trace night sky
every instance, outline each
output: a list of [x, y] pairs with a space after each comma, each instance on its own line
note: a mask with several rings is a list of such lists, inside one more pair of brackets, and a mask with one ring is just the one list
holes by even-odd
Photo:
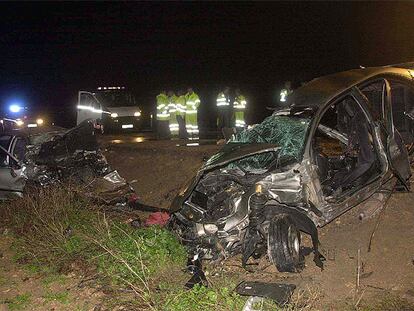
[[291, 80], [296, 84], [326, 74], [358, 67], [390, 64], [414, 60], [414, 3], [319, 3], [255, 3], [241, 2], [214, 3], [131, 2], [119, 3], [0, 3], [0, 38], [0, 99], [3, 106], [12, 98], [20, 98], [34, 111], [48, 111], [59, 117], [60, 122], [67, 124], [74, 120], [77, 90], [92, 90], [101, 85], [125, 85], [134, 91], [144, 109], [154, 102], [154, 98], [161, 88], [177, 90], [191, 86], [202, 96], [203, 111], [210, 116], [216, 93], [224, 86], [240, 87], [248, 97], [251, 104], [249, 120], [256, 121], [265, 114], [265, 107], [272, 104], [272, 99], [285, 80]]

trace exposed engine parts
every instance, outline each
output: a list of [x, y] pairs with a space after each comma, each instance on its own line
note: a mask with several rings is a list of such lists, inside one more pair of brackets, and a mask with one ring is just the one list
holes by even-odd
[[301, 253], [301, 233], [309, 234], [312, 240], [315, 263], [322, 268], [323, 257], [319, 252], [318, 227], [323, 226], [355, 206], [365, 201], [380, 190], [395, 176], [405, 189], [409, 189], [411, 173], [409, 155], [413, 153], [414, 129], [410, 115], [414, 106], [411, 86], [413, 78], [407, 67], [389, 66], [347, 71], [315, 79], [297, 89], [287, 98], [287, 108], [275, 112], [261, 123], [234, 135], [219, 152], [208, 159], [191, 181], [174, 200], [171, 209], [173, 216], [170, 224], [183, 242], [189, 246], [191, 254], [200, 254], [200, 258], [218, 260], [237, 254], [242, 254], [242, 263], [245, 267], [250, 257], [256, 258], [266, 254], [279, 271], [299, 272], [303, 265], [303, 257]]

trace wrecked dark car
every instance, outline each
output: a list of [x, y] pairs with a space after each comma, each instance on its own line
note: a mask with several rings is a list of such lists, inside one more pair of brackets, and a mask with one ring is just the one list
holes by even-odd
[[93, 120], [86, 120], [70, 130], [56, 127], [51, 127], [28, 130], [22, 129], [5, 132], [0, 134], [0, 199], [7, 199], [21, 196], [28, 185], [45, 187], [52, 184], [69, 181], [82, 186], [85, 193], [103, 203], [113, 203], [124, 201], [133, 191], [129, 184], [114, 170], [110, 167], [100, 149], [97, 140]]
[[303, 266], [303, 257], [301, 253], [301, 233], [309, 234], [312, 239], [315, 263], [321, 267], [323, 258], [318, 251], [318, 227], [323, 226], [353, 207], [359, 204], [381, 189], [386, 182], [397, 179], [400, 186], [409, 189], [409, 179], [411, 175], [409, 156], [413, 151], [414, 137], [414, 94], [413, 71], [407, 66], [391, 66], [351, 70], [315, 79], [299, 88], [288, 98], [288, 109], [276, 111], [261, 123], [232, 137], [222, 149], [205, 163], [190, 182], [178, 194], [171, 207], [172, 216], [170, 225], [193, 255], [199, 258], [218, 260], [241, 253], [244, 266], [250, 257], [257, 258], [266, 254], [279, 271], [296, 272]]

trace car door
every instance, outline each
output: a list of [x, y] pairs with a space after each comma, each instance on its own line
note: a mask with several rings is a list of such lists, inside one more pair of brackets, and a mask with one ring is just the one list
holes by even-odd
[[0, 138], [0, 199], [5, 199], [12, 196], [21, 196], [25, 185], [25, 179], [22, 165], [21, 164], [24, 157], [26, 145], [26, 141], [23, 137], [7, 135], [2, 135]]
[[388, 81], [390, 85], [391, 91], [391, 99], [392, 113], [393, 123], [401, 135], [409, 153], [413, 153], [414, 149], [414, 86], [412, 81], [407, 81], [400, 79], [389, 79]]
[[97, 98], [96, 98], [94, 93], [83, 91], [79, 91], [78, 95], [77, 116], [77, 125], [88, 119], [96, 120], [98, 121], [102, 119], [103, 115], [102, 107]]
[[408, 152], [404, 143], [401, 135], [397, 129], [394, 125], [392, 113], [391, 88], [389, 83], [386, 79], [385, 83], [386, 89], [386, 95], [384, 105], [384, 109], [386, 121], [386, 128], [388, 133], [386, 150], [389, 163], [391, 168], [393, 172], [405, 187], [408, 189], [410, 185], [408, 181], [411, 175], [411, 171]]
[[[314, 203], [317, 208], [322, 211], [325, 221], [328, 222], [365, 200], [381, 187], [381, 172], [379, 168], [381, 164], [379, 157], [379, 150], [377, 146], [373, 119], [368, 107], [368, 102], [355, 87], [350, 92], [348, 91], [326, 106], [326, 110], [321, 112], [312, 141], [314, 153], [313, 157], [318, 168], [320, 195], [324, 198], [321, 204]], [[360, 155], [365, 154], [367, 150], [371, 152], [369, 158]], [[362, 129], [358, 134], [354, 132], [358, 126]], [[326, 140], [318, 139], [324, 136], [330, 137]], [[328, 168], [321, 171], [321, 166]], [[316, 161], [319, 156], [321, 161]], [[360, 148], [361, 144], [365, 148]], [[331, 131], [327, 132], [328, 127]]]

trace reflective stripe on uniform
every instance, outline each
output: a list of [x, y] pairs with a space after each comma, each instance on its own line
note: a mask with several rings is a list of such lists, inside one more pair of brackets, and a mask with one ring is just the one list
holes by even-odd
[[177, 111], [185, 113], [186, 111], [186, 107], [179, 104], [177, 106]]
[[170, 115], [170, 114], [166, 112], [161, 112], [163, 113], [157, 113], [157, 117], [169, 117]]
[[171, 112], [176, 112], [177, 110], [177, 105], [173, 103], [169, 103], [168, 106], [168, 110], [171, 114]]
[[157, 113], [157, 119], [168, 119], [170, 116], [171, 115], [167, 112], [160, 112], [162, 113]]
[[159, 94], [156, 98], [156, 109], [157, 111], [156, 116], [158, 120], [164, 121], [169, 119], [170, 115], [168, 111], [168, 107], [169, 101], [167, 95], [166, 96], [163, 92], [162, 94]]
[[280, 93], [280, 102], [286, 102], [286, 101], [288, 94], [288, 90], [286, 89], [282, 89]]
[[165, 107], [167, 105], [163, 104], [161, 104], [157, 106], [157, 110], [159, 110]]
[[229, 104], [229, 103], [226, 97], [222, 92], [221, 95], [220, 93], [216, 100], [216, 106], [228, 106]]
[[199, 133], [198, 125], [195, 125], [187, 124], [186, 127], [187, 132], [191, 134], [194, 133]]

